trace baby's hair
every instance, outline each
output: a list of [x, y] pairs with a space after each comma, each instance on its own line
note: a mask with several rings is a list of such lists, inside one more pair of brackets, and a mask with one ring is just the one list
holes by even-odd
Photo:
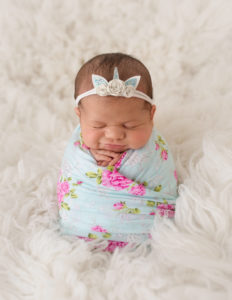
[[[114, 68], [117, 67], [119, 74], [119, 78], [124, 81], [133, 76], [139, 75], [141, 76], [139, 84], [137, 89], [145, 93], [151, 98], [153, 97], [152, 83], [150, 74], [148, 70], [142, 62], [135, 58], [129, 55], [121, 53], [104, 53], [96, 56], [86, 62], [80, 69], [76, 76], [75, 81], [75, 89], [74, 98], [75, 98], [82, 93], [93, 88], [92, 79], [92, 74], [96, 74], [102, 76], [109, 81], [113, 79]], [[145, 108], [151, 108], [151, 104], [145, 101]]]

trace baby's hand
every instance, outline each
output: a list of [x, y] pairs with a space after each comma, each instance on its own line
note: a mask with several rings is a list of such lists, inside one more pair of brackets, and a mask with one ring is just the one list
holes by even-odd
[[113, 151], [104, 150], [90, 149], [90, 151], [97, 162], [98, 165], [104, 167], [108, 166], [109, 165], [114, 166], [116, 162], [118, 162], [122, 154], [122, 153], [113, 152]]

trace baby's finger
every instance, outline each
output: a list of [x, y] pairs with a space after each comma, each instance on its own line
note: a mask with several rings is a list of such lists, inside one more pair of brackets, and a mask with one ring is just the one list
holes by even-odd
[[115, 158], [121, 155], [121, 153], [111, 151], [105, 150], [98, 150], [97, 149], [96, 154], [110, 156], [108, 157]]
[[108, 162], [112, 160], [112, 158], [104, 155], [96, 154], [94, 155], [96, 156], [94, 156], [97, 161], [108, 161]]
[[113, 166], [119, 161], [123, 153], [119, 153], [121, 154], [119, 156], [112, 159], [109, 164]]
[[103, 161], [98, 161], [97, 164], [99, 166], [105, 167], [109, 165], [109, 162]]
[[109, 163], [109, 165], [113, 166], [118, 162], [119, 158], [116, 158], [112, 159]]
[[109, 162], [108, 161], [104, 161], [102, 164], [103, 167], [105, 167], [109, 165]]

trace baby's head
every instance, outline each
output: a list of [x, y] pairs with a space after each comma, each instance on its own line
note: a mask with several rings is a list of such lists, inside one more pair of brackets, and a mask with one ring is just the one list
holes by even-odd
[[[79, 116], [83, 140], [88, 147], [92, 149], [99, 149], [110, 150], [116, 152], [122, 152], [128, 149], [138, 149], [144, 146], [150, 137], [153, 125], [153, 118], [156, 107], [145, 100], [137, 97], [112, 96], [112, 95], [101, 96], [97, 94], [91, 94], [82, 98], [75, 109], [76, 114]], [[111, 81], [117, 67], [120, 80], [125, 81], [130, 77], [141, 76], [136, 90], [141, 92], [152, 99], [152, 84], [149, 72], [145, 66], [138, 60], [128, 55], [120, 53], [110, 53], [96, 56], [84, 64], [79, 71], [75, 80], [75, 92], [74, 97], [75, 99], [80, 95], [94, 88], [92, 80], [92, 74], [103, 76], [107, 81]]]

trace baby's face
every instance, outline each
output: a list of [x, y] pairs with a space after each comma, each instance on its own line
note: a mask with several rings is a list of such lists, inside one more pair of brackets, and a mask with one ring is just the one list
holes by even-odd
[[136, 98], [130, 98], [106, 96], [104, 97], [96, 95], [92, 95], [85, 98], [82, 102], [81, 107], [75, 109], [76, 113], [80, 119], [81, 130], [84, 143], [91, 149], [98, 149], [108, 150], [116, 152], [122, 152], [128, 149], [138, 149], [144, 146], [150, 137], [153, 125], [153, 118], [156, 107], [153, 105], [151, 110], [144, 108], [144, 101]]

